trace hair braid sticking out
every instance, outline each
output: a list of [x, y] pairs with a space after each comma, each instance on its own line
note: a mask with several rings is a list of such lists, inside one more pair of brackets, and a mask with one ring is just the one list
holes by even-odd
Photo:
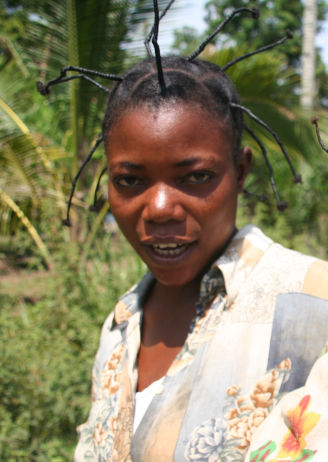
[[[59, 76], [45, 84], [37, 81], [37, 90], [44, 95], [49, 94], [51, 86], [59, 84], [74, 79], [81, 78], [88, 81], [109, 94], [106, 113], [104, 118], [102, 134], [98, 138], [74, 179], [67, 209], [67, 216], [63, 223], [70, 226], [69, 213], [73, 196], [77, 181], [82, 171], [91, 158], [99, 144], [103, 141], [107, 143], [111, 128], [120, 115], [128, 109], [145, 106], [152, 108], [158, 108], [165, 103], [176, 104], [195, 104], [205, 111], [217, 118], [230, 132], [235, 162], [238, 163], [243, 128], [245, 128], [259, 146], [268, 168], [270, 180], [279, 210], [285, 209], [288, 204], [280, 200], [275, 182], [273, 169], [263, 144], [254, 132], [243, 121], [244, 113], [264, 128], [271, 134], [279, 146], [293, 173], [295, 182], [301, 182], [301, 176], [297, 175], [282, 142], [276, 133], [263, 121], [246, 108], [240, 104], [239, 97], [234, 85], [224, 72], [228, 68], [238, 62], [251, 56], [271, 49], [293, 36], [288, 30], [284, 38], [248, 53], [226, 64], [222, 68], [212, 63], [201, 60], [197, 58], [209, 42], [236, 16], [242, 14], [249, 14], [256, 20], [259, 16], [258, 9], [241, 8], [234, 10], [200, 45], [195, 52], [188, 57], [173, 56], [162, 58], [158, 42], [159, 24], [174, 2], [174, 0], [169, 1], [167, 6], [162, 13], [159, 12], [157, 0], [153, 0], [154, 12], [154, 23], [145, 41], [145, 46], [150, 57], [133, 67], [123, 76], [114, 75], [83, 68], [69, 66], [62, 69]], [[118, 82], [112, 90], [100, 84], [90, 76]], [[100, 180], [106, 169], [101, 174], [96, 187], [93, 209], [96, 209], [96, 197]], [[154, 46], [155, 57], [151, 56], [150, 41]], [[79, 73], [67, 77], [70, 71]], [[259, 200], [265, 200], [265, 196], [260, 196]]]
[[185, 58], [173, 56], [161, 59], [165, 75], [166, 89], [164, 96], [159, 86], [156, 65], [154, 58], [149, 58], [131, 69], [126, 75], [124, 79], [110, 94], [103, 126], [103, 133], [105, 142], [112, 126], [120, 115], [128, 109], [143, 106], [157, 108], [168, 102], [173, 104], [192, 103], [199, 105], [203, 110], [215, 116], [226, 126], [231, 129], [231, 139], [234, 145], [234, 152], [237, 157], [240, 148], [243, 124], [243, 118], [242, 111], [232, 110], [231, 103], [239, 104], [239, 98], [235, 88], [231, 81], [222, 71], [219, 67], [211, 63], [197, 59], [191, 62]]
[[318, 124], [318, 120], [320, 120], [316, 117], [313, 117], [312, 120], [312, 124], [315, 125], [315, 128], [318, 141], [322, 149], [327, 153], [328, 153], [328, 146], [324, 145], [324, 144], [321, 137], [319, 128]]

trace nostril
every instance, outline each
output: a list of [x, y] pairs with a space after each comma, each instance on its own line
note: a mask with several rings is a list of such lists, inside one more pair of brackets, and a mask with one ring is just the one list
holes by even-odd
[[185, 220], [185, 214], [182, 208], [178, 206], [172, 206], [174, 207], [157, 208], [151, 207], [147, 207], [144, 209], [143, 218], [146, 221], [150, 223], [159, 223], [176, 222], [180, 222]]
[[165, 204], [164, 202], [160, 204], [156, 203], [152, 203], [147, 205], [144, 210], [144, 219], [149, 222], [160, 223], [173, 222], [177, 222], [184, 221], [186, 215], [184, 210], [181, 205], [174, 202], [165, 201]]

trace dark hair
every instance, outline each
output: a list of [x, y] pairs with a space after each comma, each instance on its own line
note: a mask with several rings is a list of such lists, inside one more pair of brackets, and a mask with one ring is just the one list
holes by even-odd
[[321, 136], [318, 124], [318, 117], [313, 117], [312, 120], [312, 124], [316, 126], [315, 127], [317, 137], [319, 144], [323, 150], [327, 153], [328, 153], [328, 146], [324, 144], [322, 139]]
[[216, 64], [196, 59], [190, 62], [187, 58], [176, 56], [162, 57], [162, 63], [165, 80], [165, 93], [163, 94], [159, 85], [155, 58], [149, 58], [131, 68], [125, 76], [123, 81], [117, 84], [109, 96], [106, 113], [103, 124], [103, 134], [105, 141], [112, 126], [125, 110], [145, 106], [156, 109], [168, 102], [173, 104], [192, 103], [199, 105], [203, 110], [215, 116], [230, 129], [234, 155], [236, 160], [240, 149], [243, 127], [243, 114], [241, 110], [231, 107], [231, 103], [240, 104], [238, 94], [233, 83]]

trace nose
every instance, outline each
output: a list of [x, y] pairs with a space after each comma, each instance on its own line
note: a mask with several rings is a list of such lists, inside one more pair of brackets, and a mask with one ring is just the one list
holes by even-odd
[[145, 205], [143, 211], [143, 219], [148, 222], [161, 223], [172, 221], [181, 222], [185, 220], [186, 214], [180, 199], [179, 191], [175, 188], [163, 183], [157, 184], [148, 189], [145, 199]]

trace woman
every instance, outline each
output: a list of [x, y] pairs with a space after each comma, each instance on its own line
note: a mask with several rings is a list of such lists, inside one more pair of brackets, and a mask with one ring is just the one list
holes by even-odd
[[[237, 93], [232, 83], [217, 66], [197, 59], [189, 61], [183, 57], [162, 58], [162, 78], [159, 82], [157, 60], [149, 59], [131, 69], [110, 95], [103, 130], [109, 169], [109, 198], [112, 212], [125, 236], [149, 268], [149, 273], [121, 299], [104, 325], [94, 368], [92, 406], [88, 421], [79, 428], [80, 439], [75, 456], [75, 461], [243, 461], [252, 442], [251, 460], [272, 460], [280, 452], [285, 428], [279, 434], [280, 442], [273, 439], [275, 422], [265, 437], [269, 443], [255, 437], [270, 419], [269, 413], [276, 408], [282, 393], [302, 387], [326, 340], [328, 323], [328, 265], [324, 262], [281, 247], [252, 225], [237, 231], [235, 223], [238, 195], [241, 191], [251, 163], [251, 149], [241, 146], [243, 118]], [[294, 454], [313, 456], [316, 450], [307, 448], [306, 432], [294, 438]]]

